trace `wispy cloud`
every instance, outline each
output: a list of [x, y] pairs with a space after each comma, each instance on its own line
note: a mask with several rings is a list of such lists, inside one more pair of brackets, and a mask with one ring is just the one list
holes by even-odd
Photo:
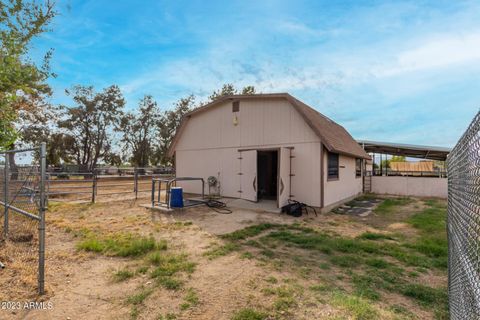
[[465, 65], [480, 65], [480, 31], [467, 34], [439, 35], [425, 41], [420, 46], [398, 53], [396, 64], [389, 69], [381, 69], [374, 72], [375, 76], [392, 76], [408, 72], [436, 69], [440, 69]]

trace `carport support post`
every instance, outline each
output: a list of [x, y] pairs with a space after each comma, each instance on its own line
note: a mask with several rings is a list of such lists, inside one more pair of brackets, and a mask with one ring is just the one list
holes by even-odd
[[39, 224], [39, 259], [38, 282], [38, 291], [40, 295], [43, 295], [45, 291], [44, 286], [45, 264], [45, 218], [46, 202], [45, 189], [46, 167], [46, 143], [42, 142], [40, 148], [40, 183], [39, 216], [40, 219]]
[[5, 153], [5, 158], [4, 179], [4, 229], [4, 234], [6, 238], [8, 234], [9, 222], [8, 202], [9, 192], [9, 184], [8, 186], [9, 178], [9, 158], [7, 153]]

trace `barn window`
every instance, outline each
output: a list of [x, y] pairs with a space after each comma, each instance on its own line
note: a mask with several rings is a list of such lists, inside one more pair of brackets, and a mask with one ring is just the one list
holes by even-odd
[[339, 154], [335, 153], [330, 153], [329, 151], [328, 156], [328, 179], [338, 179], [339, 177]]
[[239, 112], [239, 103], [241, 102], [237, 101], [234, 101], [232, 104], [232, 112]]
[[355, 176], [357, 177], [361, 177], [362, 175], [362, 160], [358, 158], [354, 159], [356, 160], [355, 167]]

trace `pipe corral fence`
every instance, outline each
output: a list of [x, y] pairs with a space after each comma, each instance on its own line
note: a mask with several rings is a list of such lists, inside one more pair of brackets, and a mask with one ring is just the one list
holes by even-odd
[[5, 268], [10, 268], [11, 264], [18, 266], [15, 270], [21, 278], [28, 279], [36, 274], [37, 280], [37, 289], [39, 294], [44, 294], [45, 290], [45, 215], [47, 195], [45, 191], [46, 169], [46, 146], [43, 142], [39, 147], [27, 149], [6, 151], [0, 152], [1, 199], [0, 204], [3, 208], [0, 215], [3, 219], [0, 229], [0, 261]]
[[449, 275], [448, 283], [450, 319], [480, 319], [480, 112], [479, 112], [450, 154], [447, 161], [448, 173], [448, 209], [447, 226], [449, 249], [448, 271]]
[[161, 167], [135, 167], [127, 168], [106, 167], [102, 168], [97, 168], [92, 171], [85, 171], [81, 172], [50, 168], [47, 174], [47, 193], [50, 200], [61, 201], [83, 200], [95, 203], [99, 197], [106, 197], [112, 200], [114, 196], [126, 196], [130, 195], [135, 199], [142, 197], [149, 197], [151, 190], [151, 182], [154, 177], [166, 178], [170, 178], [175, 174], [172, 170]]

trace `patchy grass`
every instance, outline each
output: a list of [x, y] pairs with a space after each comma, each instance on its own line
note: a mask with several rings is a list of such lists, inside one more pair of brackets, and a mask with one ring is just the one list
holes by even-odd
[[188, 289], [184, 297], [184, 302], [180, 305], [180, 309], [182, 310], [186, 310], [199, 304], [199, 298], [195, 290], [191, 288], [189, 289]]
[[372, 305], [369, 301], [360, 297], [354, 295], [350, 295], [343, 292], [338, 291], [333, 294], [332, 302], [335, 305], [346, 310], [353, 315], [353, 318], [357, 320], [372, 320], [379, 319], [379, 313]]
[[168, 290], [177, 290], [181, 288], [183, 284], [183, 281], [175, 276], [179, 273], [183, 272], [188, 274], [192, 273], [195, 269], [196, 264], [188, 260], [186, 254], [168, 254], [161, 252], [154, 252], [147, 257], [147, 261], [155, 267], [150, 273], [150, 277], [156, 279], [157, 283]]
[[77, 244], [77, 248], [81, 250], [105, 254], [109, 256], [132, 257], [138, 257], [154, 250], [166, 250], [167, 246], [165, 241], [156, 242], [153, 237], [145, 237], [128, 233], [120, 233], [102, 237], [92, 233], [87, 233], [84, 240], [83, 240]]
[[413, 227], [419, 230], [421, 236], [408, 246], [431, 258], [435, 267], [446, 269], [448, 260], [448, 245], [446, 233], [446, 204], [442, 203], [437, 200], [426, 200], [424, 202], [428, 207], [410, 217], [408, 221]]
[[231, 319], [234, 320], [262, 320], [267, 319], [268, 315], [268, 314], [256, 310], [251, 308], [245, 308], [236, 312]]
[[[291, 225], [263, 224], [246, 228], [222, 237], [235, 244], [235, 250], [248, 249], [249, 254], [265, 263], [270, 263], [278, 270], [296, 270], [297, 276], [307, 279], [319, 274], [327, 278], [320, 284], [310, 287], [310, 291], [326, 293], [321, 298], [347, 311], [355, 319], [380, 319], [380, 309], [392, 316], [409, 314], [400, 308], [386, 309], [384, 300], [386, 293], [399, 295], [407, 298], [420, 307], [435, 310], [435, 317], [443, 319], [447, 311], [446, 288], [433, 288], [428, 284], [420, 284], [416, 282], [420, 272], [445, 272], [447, 252], [445, 229], [445, 203], [433, 200], [424, 201], [424, 205], [418, 207], [417, 212], [402, 212], [403, 208], [419, 200], [408, 198], [394, 198], [383, 200], [376, 214], [387, 215], [393, 220], [404, 221], [419, 232], [413, 236], [406, 236], [381, 232], [365, 232], [355, 238], [298, 224]], [[276, 295], [272, 310], [286, 314], [298, 305], [293, 294], [278, 295], [278, 288], [266, 288], [261, 291], [267, 295]], [[416, 210], [409, 206], [409, 210]]]
[[127, 303], [135, 305], [139, 305], [143, 303], [144, 302], [146, 298], [152, 294], [154, 290], [151, 288], [145, 289], [147, 288], [143, 288], [140, 292], [131, 296], [127, 298]]
[[386, 199], [375, 208], [374, 211], [375, 213], [383, 215], [391, 214], [400, 207], [404, 206], [411, 203], [413, 200], [410, 198], [406, 197], [403, 197], [399, 198], [392, 198]]
[[237, 244], [232, 242], [230, 242], [223, 245], [216, 245], [212, 248], [202, 254], [210, 259], [213, 259], [230, 254], [231, 253], [238, 250], [241, 247]]
[[394, 239], [392, 236], [380, 233], [379, 233], [366, 232], [357, 237], [357, 238], [361, 239], [370, 240], [392, 240]]
[[122, 269], [124, 270], [119, 270], [115, 272], [114, 271], [113, 278], [115, 282], [121, 282], [127, 280], [131, 278], [135, 275], [134, 272], [131, 271], [127, 269]]
[[420, 284], [407, 284], [402, 287], [402, 292], [405, 296], [410, 297], [418, 301], [422, 304], [427, 307], [436, 307], [437, 305], [446, 304], [448, 303], [448, 298], [446, 288], [438, 288], [440, 289], [433, 288]]
[[279, 226], [275, 224], [265, 223], [248, 227], [223, 236], [224, 239], [233, 240], [243, 240], [247, 238], [253, 237], [265, 231], [273, 228]]

